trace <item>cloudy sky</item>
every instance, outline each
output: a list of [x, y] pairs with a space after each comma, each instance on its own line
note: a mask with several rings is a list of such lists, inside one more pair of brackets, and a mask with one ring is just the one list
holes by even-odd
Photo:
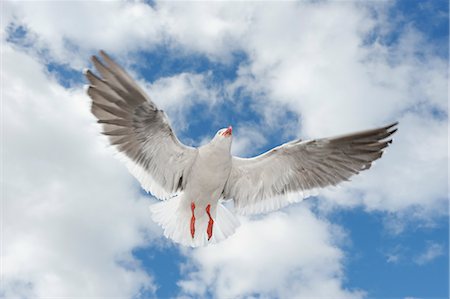
[[[190, 298], [448, 298], [448, 99], [448, 0], [419, 1], [381, 1], [337, 1], [265, 2], [107, 2], [93, 1], [35, 2], [29, 1], [1, 2], [1, 152], [2, 156], [1, 217], [1, 298]], [[114, 155], [89, 112], [89, 100], [84, 90], [83, 68], [92, 67], [88, 58], [103, 48], [132, 74], [170, 118], [177, 135], [186, 144], [199, 145], [208, 141], [217, 130], [230, 124], [234, 127], [233, 153], [240, 156], [252, 156], [294, 138], [323, 137], [400, 122], [393, 144], [372, 169], [337, 188], [324, 190], [318, 196], [267, 215], [240, 218], [242, 224], [234, 236], [219, 244], [199, 249], [183, 248], [165, 239], [150, 218], [148, 206], [158, 201], [144, 192]]]

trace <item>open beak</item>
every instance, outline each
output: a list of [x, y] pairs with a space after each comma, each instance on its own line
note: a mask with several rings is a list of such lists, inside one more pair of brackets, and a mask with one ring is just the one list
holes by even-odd
[[223, 133], [222, 135], [225, 136], [231, 136], [232, 134], [232, 126], [229, 126]]

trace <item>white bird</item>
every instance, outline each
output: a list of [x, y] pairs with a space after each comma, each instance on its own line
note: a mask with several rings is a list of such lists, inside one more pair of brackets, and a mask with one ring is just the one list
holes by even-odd
[[195, 247], [221, 241], [234, 233], [239, 223], [236, 217], [222, 204], [222, 200], [234, 199], [234, 210], [240, 214], [252, 214], [269, 212], [306, 198], [311, 190], [337, 184], [370, 167], [373, 161], [378, 159], [391, 141], [390, 137], [396, 130], [396, 123], [383, 127], [342, 136], [303, 141], [299, 139], [281, 145], [253, 158], [240, 158], [231, 156], [232, 126], [219, 130], [209, 143], [198, 148], [190, 147], [181, 143], [174, 133], [166, 116], [123, 69], [101, 50], [102, 63], [95, 55], [92, 59], [100, 77], [87, 70], [85, 74], [90, 83], [87, 92], [92, 100], [92, 112], [97, 118], [109, 140], [120, 152], [129, 170], [137, 179], [145, 190], [163, 201], [150, 207], [154, 220], [162, 226], [165, 236], [185, 245]]

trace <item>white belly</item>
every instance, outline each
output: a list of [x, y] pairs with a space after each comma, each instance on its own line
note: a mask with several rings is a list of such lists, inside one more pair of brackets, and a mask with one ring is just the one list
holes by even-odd
[[206, 207], [209, 204], [215, 206], [220, 197], [231, 170], [231, 156], [222, 154], [207, 152], [200, 152], [197, 159], [194, 164], [190, 175], [190, 179], [187, 183], [184, 194], [183, 199], [189, 203], [193, 202], [198, 206]]

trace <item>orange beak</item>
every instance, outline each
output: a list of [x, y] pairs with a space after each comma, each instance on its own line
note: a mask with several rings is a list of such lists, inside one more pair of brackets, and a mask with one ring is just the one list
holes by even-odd
[[230, 126], [221, 134], [224, 136], [231, 136], [232, 134], [232, 126]]

